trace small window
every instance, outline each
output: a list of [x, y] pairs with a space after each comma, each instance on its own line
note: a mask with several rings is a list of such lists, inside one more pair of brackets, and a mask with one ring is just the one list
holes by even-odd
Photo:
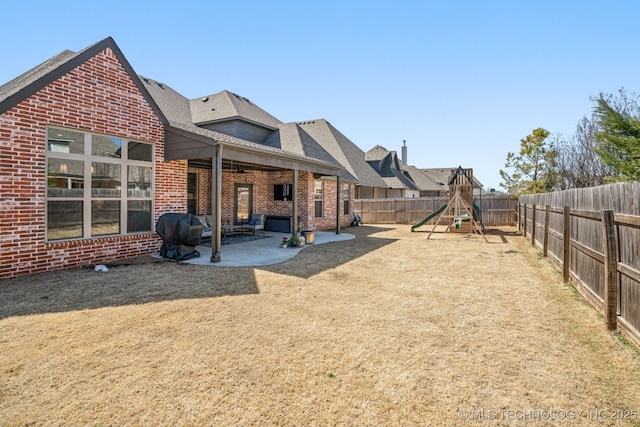
[[118, 164], [93, 162], [91, 167], [92, 181], [92, 187], [91, 191], [92, 197], [100, 197], [119, 198], [121, 195], [121, 165]]
[[79, 160], [49, 158], [47, 161], [47, 197], [63, 197], [68, 198], [83, 197], [84, 179], [84, 162]]
[[121, 158], [122, 142], [121, 138], [116, 138], [107, 136], [97, 135], [92, 135], [91, 138], [92, 155], [96, 156], [114, 158]]
[[153, 161], [153, 153], [151, 144], [132, 141], [128, 141], [128, 160], [135, 160], [149, 162]]
[[91, 236], [98, 236], [120, 234], [120, 200], [93, 200], [91, 203]]
[[323, 181], [314, 181], [314, 198], [315, 218], [319, 218], [323, 217]]
[[49, 240], [55, 240], [81, 238], [83, 234], [83, 200], [77, 201], [47, 201], [47, 231]]
[[55, 153], [84, 154], [84, 133], [70, 130], [48, 128], [47, 134], [47, 151]]
[[349, 184], [344, 184], [343, 187], [343, 214], [348, 216], [349, 212]]

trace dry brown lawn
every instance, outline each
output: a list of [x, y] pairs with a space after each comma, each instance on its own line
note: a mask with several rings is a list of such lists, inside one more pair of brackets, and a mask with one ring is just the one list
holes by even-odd
[[343, 231], [358, 235], [354, 240], [306, 247], [294, 260], [267, 267], [249, 268], [182, 265], [146, 257], [114, 265], [105, 274], [89, 269], [49, 273], [0, 282], [0, 426], [47, 425], [190, 425], [194, 426], [277, 425], [294, 426], [537, 425], [640, 425], [640, 354], [616, 334], [606, 331], [602, 317], [563, 282], [556, 269], [512, 229], [492, 230], [487, 244], [480, 236], [442, 233], [426, 241], [426, 233], [411, 233], [408, 225], [350, 227]]

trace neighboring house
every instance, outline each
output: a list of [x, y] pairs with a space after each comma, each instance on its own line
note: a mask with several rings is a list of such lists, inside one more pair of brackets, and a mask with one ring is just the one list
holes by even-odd
[[373, 189], [372, 194], [363, 195], [362, 198], [411, 198], [420, 196], [420, 189], [412, 179], [403, 172], [401, 163], [395, 151], [389, 151], [381, 146], [377, 145], [366, 153], [365, 158], [367, 162], [382, 178], [386, 184], [386, 188], [382, 189]]
[[411, 179], [418, 188], [420, 197], [436, 197], [448, 194], [448, 185], [437, 183], [419, 168], [411, 165], [403, 165], [401, 167], [401, 171], [410, 179]]
[[268, 145], [261, 142], [282, 129], [280, 122], [243, 98], [228, 92], [193, 100], [185, 98], [164, 84], [137, 75], [113, 40], [107, 38], [79, 52], [65, 51], [0, 87], [0, 195], [0, 279], [49, 270], [71, 268], [157, 252], [161, 242], [154, 229], [159, 216], [167, 212], [211, 213], [213, 218], [212, 262], [220, 260], [220, 227], [223, 222], [242, 221], [254, 212], [290, 218], [290, 228], [296, 229], [298, 218], [308, 227], [339, 230], [351, 222], [351, 215], [344, 213], [344, 200], [354, 196], [356, 178], [320, 147], [292, 151]]

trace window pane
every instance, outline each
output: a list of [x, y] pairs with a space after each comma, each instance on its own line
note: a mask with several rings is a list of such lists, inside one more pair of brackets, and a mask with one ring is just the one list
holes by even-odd
[[76, 154], [84, 154], [84, 134], [81, 132], [59, 129], [49, 128], [47, 130], [47, 150], [51, 152], [69, 153]]
[[321, 201], [315, 201], [315, 211], [314, 213], [316, 218], [319, 218], [323, 217], [323, 202]]
[[314, 196], [315, 200], [322, 200], [322, 189], [323, 191], [322, 185], [322, 181], [315, 181], [314, 184]]
[[128, 159], [132, 160], [147, 161], [152, 162], [152, 145], [133, 141], [128, 141]]
[[83, 201], [48, 201], [47, 206], [47, 236], [48, 240], [55, 240], [77, 238], [81, 238], [83, 230]]
[[121, 158], [122, 140], [118, 138], [111, 137], [99, 135], [91, 135], [91, 145], [92, 155], [97, 156], [109, 157], [114, 158]]
[[343, 210], [344, 215], [350, 214], [349, 213], [349, 202], [348, 200], [344, 200], [344, 212]]
[[91, 191], [92, 197], [121, 197], [121, 165], [117, 164], [92, 162], [91, 172], [92, 174], [92, 187]]
[[116, 234], [120, 234], [120, 201], [94, 200], [91, 203], [91, 235], [95, 236]]
[[131, 233], [134, 232], [139, 232], [152, 231], [152, 219], [151, 206], [152, 204], [150, 200], [131, 200], [127, 202], [127, 232]]
[[127, 192], [129, 197], [142, 198], [151, 198], [152, 182], [152, 167], [132, 166], [128, 166], [127, 177], [128, 183]]
[[84, 179], [83, 173], [84, 171], [84, 161], [50, 158], [47, 161], [47, 197], [83, 197]]
[[348, 184], [344, 184], [343, 189], [343, 198], [344, 200], [348, 200], [349, 198], [349, 186]]

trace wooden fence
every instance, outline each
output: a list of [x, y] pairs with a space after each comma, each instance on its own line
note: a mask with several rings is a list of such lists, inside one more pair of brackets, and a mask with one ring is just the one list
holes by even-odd
[[[360, 215], [364, 223], [377, 224], [391, 223], [408, 224], [418, 223], [449, 201], [449, 196], [441, 197], [394, 199], [354, 199], [354, 211]], [[489, 196], [483, 197], [475, 196], [474, 201], [481, 209], [482, 221], [485, 226], [494, 226], [515, 225], [517, 220], [516, 215], [516, 200], [508, 196]]]
[[543, 256], [548, 256], [562, 267], [564, 280], [573, 282], [584, 297], [603, 314], [608, 328], [613, 330], [618, 327], [626, 333], [636, 345], [640, 346], [640, 256], [640, 182], [633, 182], [543, 194], [520, 196], [518, 207], [518, 226], [524, 236], [531, 239], [531, 243], [541, 248]]

